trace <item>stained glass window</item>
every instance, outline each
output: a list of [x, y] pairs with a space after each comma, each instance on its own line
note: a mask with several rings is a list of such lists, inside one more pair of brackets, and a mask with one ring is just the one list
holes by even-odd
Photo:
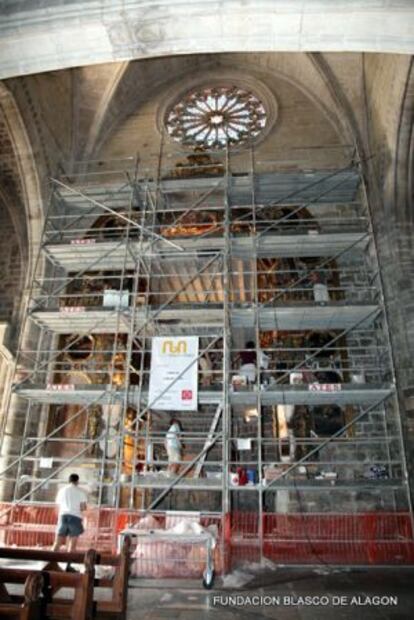
[[175, 140], [185, 145], [192, 146], [199, 146], [209, 149], [221, 149], [226, 146], [239, 145], [257, 137], [261, 133], [267, 122], [266, 111], [263, 104], [257, 96], [251, 92], [235, 86], [219, 86], [200, 89], [191, 92], [171, 107], [166, 116], [166, 125], [169, 135]]

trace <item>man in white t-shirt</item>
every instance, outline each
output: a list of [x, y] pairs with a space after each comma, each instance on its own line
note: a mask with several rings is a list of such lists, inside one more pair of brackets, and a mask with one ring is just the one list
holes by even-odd
[[86, 492], [78, 487], [79, 477], [76, 473], [69, 476], [69, 484], [59, 490], [57, 494], [55, 502], [59, 510], [58, 523], [55, 542], [53, 546], [53, 551], [57, 551], [61, 546], [66, 544], [66, 539], [68, 536], [69, 542], [67, 548], [67, 552], [75, 552], [78, 538], [84, 531], [82, 520], [82, 512], [86, 511], [87, 503], [87, 496]]

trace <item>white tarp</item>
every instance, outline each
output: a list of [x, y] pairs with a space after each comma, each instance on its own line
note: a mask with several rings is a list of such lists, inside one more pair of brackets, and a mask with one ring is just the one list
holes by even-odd
[[[178, 337], [154, 337], [152, 341], [152, 349], [149, 394], [149, 406], [155, 409], [170, 411], [180, 410], [197, 411], [198, 396], [197, 392], [198, 382], [198, 337], [194, 336], [188, 337]], [[159, 399], [156, 398], [165, 391]]]

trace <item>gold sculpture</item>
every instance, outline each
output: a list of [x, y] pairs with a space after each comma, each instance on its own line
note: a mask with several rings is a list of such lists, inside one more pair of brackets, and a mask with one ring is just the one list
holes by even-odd
[[[87, 430], [87, 438], [92, 440], [97, 440], [103, 431], [105, 426], [102, 416], [102, 411], [101, 407], [97, 405], [94, 405], [88, 409]], [[90, 452], [89, 450], [91, 456], [98, 456], [99, 452], [99, 445], [98, 441], [95, 441], [90, 447]]]

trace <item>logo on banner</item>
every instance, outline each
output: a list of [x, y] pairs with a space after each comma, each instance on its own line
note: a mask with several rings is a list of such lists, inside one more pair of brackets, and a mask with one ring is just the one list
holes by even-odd
[[175, 343], [171, 340], [165, 340], [162, 345], [162, 354], [187, 354], [187, 344], [183, 339]]
[[184, 400], [189, 400], [191, 401], [193, 397], [193, 391], [191, 390], [182, 390], [181, 394], [181, 398], [184, 402]]

